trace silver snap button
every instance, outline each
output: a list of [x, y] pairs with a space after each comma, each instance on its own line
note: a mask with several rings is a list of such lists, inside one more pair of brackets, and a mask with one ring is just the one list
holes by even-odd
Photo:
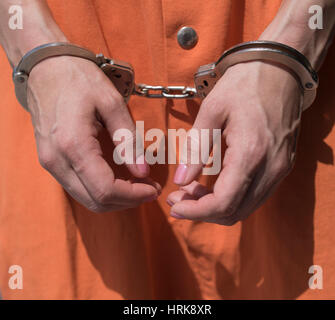
[[197, 44], [198, 40], [198, 36], [196, 32], [193, 28], [184, 26], [180, 29], [177, 34], [177, 39], [179, 44], [182, 48], [187, 50], [191, 49]]

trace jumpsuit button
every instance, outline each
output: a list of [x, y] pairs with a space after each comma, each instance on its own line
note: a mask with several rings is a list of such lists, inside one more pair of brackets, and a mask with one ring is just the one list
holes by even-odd
[[184, 26], [178, 31], [177, 35], [177, 39], [180, 46], [184, 49], [188, 50], [194, 48], [198, 41], [198, 36], [196, 32], [193, 28]]

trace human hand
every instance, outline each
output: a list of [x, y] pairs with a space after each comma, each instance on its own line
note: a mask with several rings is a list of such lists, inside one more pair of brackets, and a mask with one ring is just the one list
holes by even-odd
[[222, 169], [212, 191], [195, 181], [203, 166], [202, 164], [180, 164], [175, 175], [175, 183], [180, 185], [180, 189], [170, 194], [167, 202], [172, 206], [170, 214], [176, 218], [205, 221], [225, 225], [231, 225], [246, 218], [260, 206], [270, 195], [278, 184], [291, 171], [294, 161], [296, 140], [300, 123], [301, 90], [295, 78], [287, 71], [277, 66], [261, 62], [250, 62], [236, 65], [230, 68], [218, 82], [202, 104], [194, 124], [193, 129], [223, 129], [223, 134], [227, 147], [224, 157]]
[[100, 130], [105, 126], [111, 136], [119, 128], [130, 130], [133, 134], [133, 140], [125, 143], [131, 143], [135, 154], [135, 142], [136, 138], [135, 127], [123, 98], [102, 71], [93, 62], [80, 58], [64, 56], [46, 60], [35, 66], [30, 75], [28, 83], [28, 107], [33, 123], [40, 164], [51, 173], [71, 196], [90, 210], [96, 212], [102, 212], [120, 210], [135, 207], [144, 202], [155, 200], [160, 192], [160, 185], [146, 178], [149, 174], [149, 165], [145, 162], [143, 154], [134, 160], [133, 164], [128, 164], [127, 168], [135, 178], [141, 178], [141, 183], [122, 180], [116, 178], [110, 166], [103, 157], [101, 147], [97, 138]]

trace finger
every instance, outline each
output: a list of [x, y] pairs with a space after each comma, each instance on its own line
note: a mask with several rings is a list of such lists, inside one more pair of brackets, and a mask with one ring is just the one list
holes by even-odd
[[247, 140], [243, 144], [237, 135], [232, 134], [227, 136], [227, 142], [228, 148], [226, 152], [223, 165], [223, 169], [215, 183], [213, 193], [207, 195], [197, 200], [187, 200], [176, 203], [172, 208], [170, 212], [189, 219], [217, 219], [233, 215], [244, 197], [257, 171], [263, 163], [258, 157], [251, 158]]
[[124, 204], [128, 203], [134, 205], [138, 205], [151, 199], [154, 200], [158, 195], [157, 189], [154, 186], [142, 183], [133, 183], [119, 179], [115, 179], [113, 172], [107, 163], [100, 154], [91, 153], [91, 154], [85, 157], [86, 158], [76, 159], [72, 164], [73, 168], [95, 201], [102, 205], [119, 204]]
[[80, 180], [76, 174], [73, 170], [69, 170], [66, 180], [57, 179], [59, 183], [67, 187], [64, 187], [65, 191], [77, 201], [91, 211], [97, 213], [104, 213], [109, 212], [120, 211], [136, 207], [138, 204], [130, 202], [126, 203], [117, 203], [119, 204], [113, 203], [111, 204], [107, 203], [106, 205], [101, 203], [96, 202], [87, 191]]
[[222, 170], [214, 187], [214, 192], [203, 197], [198, 200], [188, 200], [179, 202], [174, 205], [171, 210], [174, 213], [189, 219], [195, 220], [210, 219], [216, 219], [233, 215], [246, 192], [250, 183], [251, 178], [243, 176], [239, 170], [228, 166]]
[[113, 204], [111, 205], [103, 205], [98, 203], [93, 199], [84, 186], [74, 171], [69, 168], [65, 176], [60, 176], [56, 171], [53, 175], [56, 179], [63, 187], [68, 194], [78, 202], [84, 206], [91, 211], [97, 213], [117, 211], [123, 210], [131, 208], [130, 204], [122, 205], [118, 204], [118, 205]]
[[93, 199], [84, 187], [74, 172], [69, 165], [67, 160], [62, 157], [57, 155], [49, 144], [37, 141], [37, 147], [38, 151], [39, 161], [43, 168], [47, 170], [62, 186], [73, 198], [88, 208], [93, 208], [95, 203]]
[[129, 181], [132, 183], [142, 183], [150, 185], [154, 187], [157, 191], [157, 192], [159, 196], [162, 192], [162, 187], [159, 183], [155, 181], [151, 178], [149, 177], [145, 177], [147, 178], [131, 178]]
[[39, 142], [37, 142], [38, 153], [39, 157], [39, 161], [43, 168], [47, 170], [73, 198], [83, 205], [87, 208], [93, 211], [98, 211], [99, 207], [91, 196], [87, 191], [80, 181], [75, 173], [69, 165], [67, 160], [60, 156], [57, 156], [52, 147], [47, 144], [43, 144]]
[[239, 221], [245, 220], [250, 214], [257, 210], [260, 206], [264, 204], [269, 197], [273, 194], [280, 183], [289, 173], [293, 169], [294, 158], [290, 154], [296, 150], [290, 140], [288, 144], [283, 144], [277, 153], [273, 154], [258, 168], [257, 172], [249, 186], [248, 189], [236, 210], [234, 215], [228, 217], [224, 217], [214, 222], [226, 225], [231, 225]]
[[202, 185], [198, 182], [194, 181], [189, 185], [181, 187], [178, 191], [173, 192], [168, 195], [167, 202], [170, 206], [172, 206], [177, 202], [184, 200], [196, 200], [205, 195], [211, 192], [210, 191], [207, 187], [206, 187]]
[[272, 156], [268, 161], [266, 166], [264, 166], [264, 170], [259, 170], [249, 189], [239, 207], [237, 211], [240, 220], [244, 220], [252, 213], [265, 203], [266, 201], [275, 191], [284, 178], [289, 174], [293, 167], [294, 159], [295, 158], [290, 155], [295, 152], [295, 146], [290, 143], [286, 146], [288, 147], [283, 146], [281, 152]]
[[[178, 190], [176, 191], [175, 191], [170, 194], [169, 195], [166, 200], [167, 204], [171, 207], [177, 202], [184, 200], [193, 200], [197, 199], [193, 196], [182, 190]], [[173, 214], [172, 215], [173, 217]]]
[[[140, 178], [146, 177], [150, 174], [150, 169], [145, 159], [142, 138], [139, 133], [136, 132], [136, 128], [130, 114], [126, 104], [121, 96], [113, 86], [113, 94], [104, 98], [105, 99], [104, 103], [97, 102], [97, 109], [106, 127], [116, 146], [114, 153], [120, 161], [124, 160], [127, 167], [134, 176]], [[114, 156], [114, 162], [116, 159]]]
[[205, 186], [196, 181], [194, 181], [188, 185], [180, 187], [180, 189], [193, 196], [198, 199], [202, 197], [207, 194], [211, 193], [211, 191]]
[[[222, 112], [221, 116], [216, 111], [219, 107], [215, 103], [208, 100], [203, 102], [195, 121], [192, 129], [188, 133], [187, 138], [184, 144], [180, 164], [175, 172], [174, 183], [183, 186], [189, 184], [198, 177], [207, 161], [213, 146], [213, 139], [221, 139], [221, 130], [225, 119]], [[220, 109], [222, 109], [221, 105]]]
[[67, 160], [62, 157], [57, 155], [51, 147], [47, 144], [44, 144], [42, 148], [40, 143], [38, 143], [38, 148], [39, 160], [41, 164], [46, 170], [50, 172], [53, 177], [58, 181], [68, 194], [74, 198], [77, 201], [88, 209], [94, 212], [104, 212], [127, 209], [130, 205], [120, 205], [116, 206], [114, 205], [104, 206], [96, 202], [88, 192], [76, 174], [71, 168]]
[[93, 136], [92, 131], [91, 124], [82, 119], [77, 121], [72, 121], [72, 135], [76, 138], [71, 138], [71, 134], [69, 139], [66, 133], [60, 143], [61, 151], [66, 158], [84, 186], [95, 202], [102, 206], [106, 206], [114, 204], [122, 205], [127, 204], [134, 206], [158, 197], [157, 189], [154, 186], [142, 183], [133, 183], [118, 179], [115, 179], [114, 173], [109, 165], [103, 157], [99, 141]]

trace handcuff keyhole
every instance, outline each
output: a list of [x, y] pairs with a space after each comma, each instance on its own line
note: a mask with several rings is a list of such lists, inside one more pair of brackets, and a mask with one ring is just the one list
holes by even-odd
[[114, 74], [114, 77], [119, 78], [121, 78], [121, 74]]
[[206, 87], [208, 87], [208, 83], [207, 80], [204, 80], [203, 83]]

